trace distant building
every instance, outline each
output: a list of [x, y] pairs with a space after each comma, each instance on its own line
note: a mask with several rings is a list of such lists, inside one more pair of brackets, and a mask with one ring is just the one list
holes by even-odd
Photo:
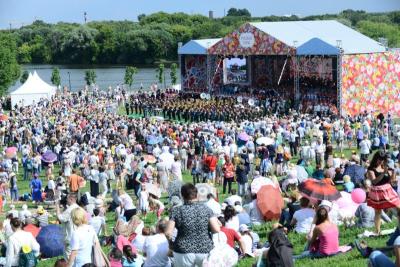
[[214, 19], [214, 11], [210, 10], [209, 13], [209, 19]]

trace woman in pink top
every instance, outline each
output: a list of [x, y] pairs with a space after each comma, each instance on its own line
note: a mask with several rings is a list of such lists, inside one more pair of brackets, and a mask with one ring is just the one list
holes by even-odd
[[304, 252], [300, 255], [294, 257], [294, 259], [307, 258], [305, 257], [318, 258], [325, 257], [334, 255], [339, 252], [339, 233], [337, 225], [332, 223], [329, 221], [328, 212], [326, 208], [322, 206], [318, 208], [317, 213], [316, 211], [315, 226], [312, 236], [310, 240], [310, 246], [309, 250]]

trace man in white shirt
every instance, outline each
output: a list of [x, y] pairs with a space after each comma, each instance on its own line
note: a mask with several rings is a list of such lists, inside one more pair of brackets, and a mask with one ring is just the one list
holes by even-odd
[[64, 257], [67, 261], [69, 257], [71, 252], [70, 241], [75, 227], [72, 221], [71, 214], [72, 210], [79, 207], [76, 203], [77, 198], [76, 194], [72, 193], [70, 193], [67, 197], [67, 209], [63, 212], [61, 213], [60, 209], [60, 205], [56, 205], [56, 214], [58, 219], [63, 225], [65, 230], [64, 235], [64, 244], [65, 248], [64, 253]]
[[89, 225], [91, 225], [94, 229], [98, 237], [99, 236], [102, 235], [100, 234], [106, 235], [106, 225], [105, 218], [101, 216], [99, 216], [100, 212], [101, 211], [97, 208], [96, 207], [93, 211], [93, 215], [94, 215], [90, 220]]
[[315, 213], [314, 209], [313, 209], [309, 207], [310, 202], [306, 197], [305, 199], [304, 197], [300, 199], [300, 207], [301, 209], [296, 211], [293, 215], [291, 226], [292, 226], [296, 227], [294, 228], [297, 233], [301, 233], [306, 234], [310, 232], [310, 231]]
[[[13, 233], [7, 241], [6, 262], [4, 266], [8, 267], [17, 266], [19, 265], [19, 257], [22, 246], [26, 247], [25, 246], [33, 252], [34, 252], [35, 256], [38, 256], [40, 252], [40, 246], [36, 240], [30, 232], [23, 231], [21, 228], [23, 223], [17, 218], [12, 218], [11, 221], [11, 225]], [[28, 253], [30, 252], [25, 252]]]
[[221, 206], [215, 199], [213, 194], [211, 193], [207, 195], [207, 197], [208, 201], [204, 204], [209, 208], [210, 208], [215, 216], [217, 216], [221, 214]]
[[370, 151], [372, 144], [371, 142], [365, 134], [363, 138], [364, 139], [360, 142], [359, 147], [360, 145], [361, 161], [365, 162], [368, 158], [370, 153]]
[[158, 222], [157, 227], [157, 234], [147, 237], [143, 247], [144, 256], [147, 256], [143, 266], [146, 267], [170, 267], [171, 263], [168, 257], [169, 248], [169, 244], [167, 239], [164, 233], [167, 227], [167, 222], [163, 219]]

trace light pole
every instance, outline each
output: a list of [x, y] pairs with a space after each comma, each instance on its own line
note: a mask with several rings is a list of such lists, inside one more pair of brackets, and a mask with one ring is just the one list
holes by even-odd
[[67, 74], [68, 72], [69, 82], [69, 91], [72, 91], [71, 84], [70, 73], [68, 70]]

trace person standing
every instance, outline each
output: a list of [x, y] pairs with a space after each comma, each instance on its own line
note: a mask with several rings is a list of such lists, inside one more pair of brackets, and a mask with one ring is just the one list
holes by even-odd
[[64, 227], [64, 259], [68, 259], [71, 253], [71, 248], [70, 243], [72, 234], [74, 227], [74, 225], [72, 221], [71, 214], [72, 210], [79, 207], [76, 202], [77, 198], [77, 195], [73, 193], [69, 193], [67, 197], [67, 205], [65, 211], [61, 212], [61, 210], [60, 205], [56, 204], [56, 214], [57, 218]]
[[168, 239], [172, 240], [172, 236], [175, 228], [177, 229], [177, 235], [173, 242], [173, 253], [176, 266], [184, 267], [201, 266], [203, 261], [213, 248], [213, 243], [210, 232], [218, 233], [220, 230], [220, 226], [217, 218], [212, 213], [210, 209], [197, 201], [197, 189], [194, 185], [189, 183], [182, 186], [181, 193], [184, 201], [184, 205], [178, 206], [172, 209], [170, 219], [165, 233]]
[[18, 192], [17, 177], [14, 172], [12, 172], [9, 177], [10, 183], [10, 187], [11, 203], [15, 202], [13, 201], [18, 201]]
[[20, 254], [23, 249], [28, 249], [34, 253], [35, 257], [39, 256], [40, 250], [40, 246], [36, 240], [31, 233], [26, 231], [22, 230], [22, 222], [17, 218], [12, 218], [10, 222], [11, 227], [13, 232], [9, 238], [8, 237], [6, 248], [7, 246], [6, 255], [6, 262], [4, 266], [9, 267], [15, 266], [19, 266]]
[[31, 181], [30, 186], [32, 194], [32, 199], [34, 203], [37, 202], [42, 202], [42, 191], [41, 193], [42, 187], [42, 183], [40, 179], [38, 177], [38, 173], [34, 173], [34, 177]]
[[368, 196], [367, 201], [367, 205], [375, 209], [375, 219], [374, 217], [376, 231], [378, 235], [380, 234], [381, 218], [382, 210], [386, 209], [395, 208], [400, 209], [400, 199], [390, 183], [397, 180], [396, 175], [393, 169], [389, 168], [387, 155], [384, 151], [380, 150], [375, 153], [370, 163], [366, 176], [371, 182], [371, 185]]
[[367, 135], [364, 135], [363, 140], [362, 140], [359, 145], [360, 147], [361, 158], [360, 156], [362, 162], [366, 162], [368, 159], [370, 153], [371, 147], [372, 145], [370, 140], [369, 140]]
[[68, 266], [77, 267], [83, 266], [88, 263], [92, 263], [92, 249], [95, 243], [100, 246], [97, 235], [92, 226], [88, 225], [86, 215], [86, 211], [79, 207], [72, 210], [71, 215], [71, 220], [74, 226], [74, 229], [71, 236], [71, 253], [68, 259]]
[[223, 194], [227, 193], [226, 192], [226, 187], [228, 184], [228, 194], [231, 194], [232, 184], [233, 180], [234, 182], [234, 177], [235, 171], [234, 166], [232, 162], [228, 156], [226, 156], [225, 159], [225, 163], [223, 167], [224, 178], [223, 183]]

